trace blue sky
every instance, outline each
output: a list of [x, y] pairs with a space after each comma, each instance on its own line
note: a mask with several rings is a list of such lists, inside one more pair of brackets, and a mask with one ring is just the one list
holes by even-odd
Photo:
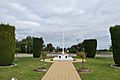
[[101, 49], [108, 48], [111, 42], [110, 37], [109, 31], [109, 27], [120, 23], [120, 4], [119, 6], [120, 0], [73, 0], [1, 0], [0, 5], [0, 22], [4, 23], [8, 23], [16, 26], [16, 38], [20, 40], [20, 39], [24, 38], [29, 35], [39, 37], [43, 37], [46, 43], [52, 42], [55, 46], [62, 46], [62, 33], [64, 30], [65, 34], [65, 46], [67, 47], [73, 45], [71, 44], [76, 44], [76, 39], [79, 39], [79, 42], [81, 42], [85, 39], [92, 39], [94, 38], [98, 40], [98, 49]]

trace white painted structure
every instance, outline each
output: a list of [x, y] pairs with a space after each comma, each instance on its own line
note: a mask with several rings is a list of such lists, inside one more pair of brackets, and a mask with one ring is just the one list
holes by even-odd
[[70, 54], [60, 54], [62, 55], [58, 55], [58, 57], [53, 58], [54, 62], [56, 60], [73, 60], [73, 58], [68, 55]]
[[73, 60], [73, 58], [68, 55], [70, 54], [64, 54], [64, 33], [63, 31], [63, 36], [62, 43], [63, 49], [62, 50], [62, 54], [58, 55], [58, 57], [54, 57], [53, 60], [53, 61], [58, 60]]

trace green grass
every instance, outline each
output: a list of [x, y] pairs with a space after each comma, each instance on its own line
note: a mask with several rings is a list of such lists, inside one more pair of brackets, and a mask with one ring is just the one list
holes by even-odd
[[[114, 64], [113, 59], [109, 58], [96, 58], [90, 59], [91, 58], [87, 59], [87, 60], [84, 65], [85, 68], [89, 68], [92, 69], [92, 72], [85, 73], [84, 71], [84, 73], [80, 73], [80, 74], [83, 79], [84, 80], [120, 80], [120, 68], [110, 67], [111, 64]], [[74, 64], [77, 69], [81, 67], [81, 64], [79, 63], [74, 63]]]
[[[39, 68], [41, 67], [42, 63], [41, 64], [38, 58], [34, 59], [36, 58], [18, 58], [20, 59], [16, 59], [15, 58], [14, 63], [18, 64], [16, 65], [18, 66], [9, 68], [5, 67], [1, 67], [0, 65], [0, 80], [11, 80], [12, 77], [14, 77], [18, 79], [19, 80], [41, 80], [41, 79], [45, 73], [43, 72], [37, 72], [33, 71], [34, 69]], [[92, 59], [88, 58], [84, 65], [85, 68], [89, 68], [92, 69], [92, 72], [84, 73], [80, 73], [80, 74], [83, 79], [84, 80], [120, 80], [120, 68], [110, 67], [111, 64], [114, 64], [113, 59], [109, 58], [94, 58]], [[81, 64], [79, 63], [74, 63], [74, 64], [77, 69], [81, 67]], [[52, 63], [46, 63], [45, 66], [47, 68], [49, 68], [51, 64]]]
[[[15, 67], [10, 67], [12, 68], [8, 67], [10, 68], [5, 67], [1, 67], [0, 65], [0, 80], [11, 80], [12, 77], [13, 79], [13, 77], [18, 79], [19, 80], [41, 80], [42, 76], [46, 73], [44, 72], [35, 72], [34, 69], [39, 68], [41, 67], [42, 63], [40, 63], [40, 61], [37, 57], [36, 59], [34, 58], [18, 58], [20, 59], [15, 59], [14, 62], [15, 63], [18, 65]], [[45, 66], [47, 68], [49, 68], [51, 64], [52, 63], [46, 63]]]

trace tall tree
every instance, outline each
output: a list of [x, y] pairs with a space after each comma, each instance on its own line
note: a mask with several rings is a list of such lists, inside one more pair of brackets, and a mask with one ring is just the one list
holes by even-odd
[[16, 52], [20, 52], [21, 51], [20, 48], [20, 42], [17, 40], [15, 41], [16, 45]]
[[61, 48], [57, 46], [55, 49], [55, 52], [62, 52], [62, 48]]
[[46, 49], [47, 51], [52, 52], [54, 51], [52, 50], [56, 50], [55, 49], [52, 44], [53, 43], [49, 43], [48, 45], [47, 43]]
[[70, 53], [75, 53], [83, 51], [84, 46], [83, 42], [81, 43], [76, 44], [78, 45], [73, 45], [68, 49]]
[[20, 51], [17, 52], [26, 53], [32, 53], [32, 48], [33, 40], [31, 36], [27, 36], [26, 38], [21, 40], [21, 41], [16, 40], [16, 49]]

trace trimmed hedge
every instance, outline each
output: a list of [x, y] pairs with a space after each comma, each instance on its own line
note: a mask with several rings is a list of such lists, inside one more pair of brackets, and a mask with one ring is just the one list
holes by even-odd
[[13, 63], [15, 52], [15, 27], [13, 26], [2, 24], [0, 24], [0, 65], [9, 65]]
[[86, 56], [86, 57], [93, 58], [95, 57], [97, 45], [97, 40], [95, 39], [86, 39], [88, 40], [84, 40], [84, 45]]
[[44, 43], [42, 38], [33, 38], [33, 58], [38, 58], [42, 55], [41, 54], [43, 47], [43, 43]]
[[115, 64], [120, 64], [120, 25], [115, 25], [117, 26], [110, 27], [110, 31], [112, 43], [113, 52], [113, 56]]

